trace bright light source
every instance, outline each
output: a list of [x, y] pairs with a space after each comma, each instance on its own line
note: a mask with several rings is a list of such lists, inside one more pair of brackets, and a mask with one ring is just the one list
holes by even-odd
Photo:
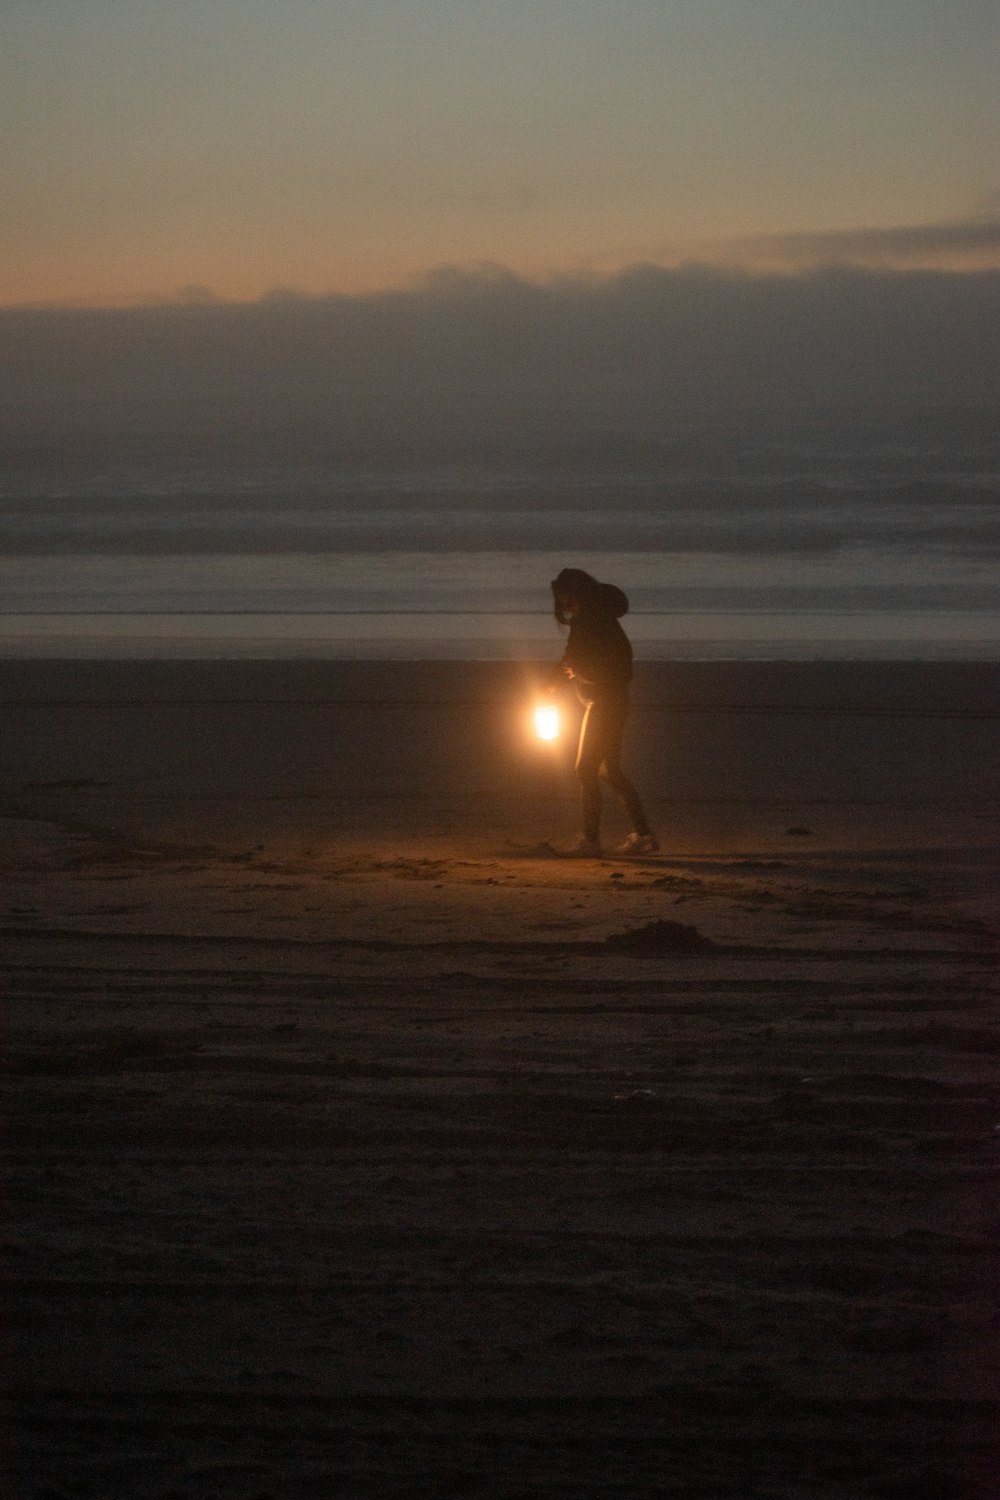
[[539, 739], [546, 740], [553, 740], [557, 738], [560, 732], [559, 713], [558, 708], [551, 704], [544, 704], [536, 707], [534, 713], [535, 730]]

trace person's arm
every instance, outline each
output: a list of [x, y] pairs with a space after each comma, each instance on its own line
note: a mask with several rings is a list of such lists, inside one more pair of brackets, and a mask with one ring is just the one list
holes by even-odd
[[576, 675], [573, 663], [574, 654], [574, 636], [577, 631], [575, 622], [570, 627], [565, 649], [562, 658], [552, 669], [546, 681], [546, 690], [553, 695], [566, 678], [572, 679]]

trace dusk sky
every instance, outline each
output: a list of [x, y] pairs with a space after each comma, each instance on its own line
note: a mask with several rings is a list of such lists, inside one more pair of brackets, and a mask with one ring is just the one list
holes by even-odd
[[530, 278], [613, 272], [640, 261], [668, 266], [690, 261], [780, 269], [832, 262], [894, 268], [974, 269], [1000, 266], [998, 153], [1000, 24], [993, 0], [205, 0], [3, 0], [0, 303], [114, 305], [172, 300], [254, 300], [279, 288], [312, 295], [406, 287], [437, 267], [499, 264]]

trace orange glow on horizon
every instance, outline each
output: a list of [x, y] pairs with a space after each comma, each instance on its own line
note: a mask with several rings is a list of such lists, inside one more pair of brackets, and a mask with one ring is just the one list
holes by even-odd
[[251, 265], [227, 255], [228, 275], [215, 275], [209, 264], [188, 276], [176, 273], [181, 256], [174, 254], [169, 264], [137, 254], [126, 275], [116, 277], [114, 259], [102, 258], [93, 266], [78, 266], [71, 281], [64, 267], [38, 257], [7, 266], [0, 307], [8, 309], [108, 309], [153, 306], [245, 305], [318, 300], [334, 297], [365, 298], [447, 287], [449, 278], [489, 281], [511, 277], [539, 287], [566, 281], [598, 285], [641, 265], [668, 271], [701, 266], [734, 275], [796, 277], [831, 267], [886, 273], [929, 272], [958, 275], [1000, 270], [1000, 227], [991, 223], [975, 228], [963, 225], [797, 233], [722, 238], [652, 246], [634, 241], [612, 252], [567, 254], [566, 244], [554, 245], [550, 259], [513, 254], [479, 257], [460, 253], [449, 259], [435, 259], [432, 246], [422, 264], [404, 263], [384, 253], [289, 267], [287, 278], [273, 275], [273, 264]]

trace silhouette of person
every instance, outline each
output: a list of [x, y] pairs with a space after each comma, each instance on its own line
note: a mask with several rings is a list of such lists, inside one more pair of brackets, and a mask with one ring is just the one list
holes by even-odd
[[631, 644], [619, 621], [630, 607], [625, 593], [614, 585], [600, 582], [580, 569], [564, 568], [551, 584], [556, 621], [570, 627], [565, 650], [549, 684], [554, 692], [561, 672], [571, 679], [584, 708], [575, 770], [581, 786], [583, 832], [568, 853], [582, 857], [599, 857], [603, 779], [616, 793], [632, 826], [618, 854], [647, 854], [659, 851], [635, 787], [620, 765], [623, 735], [628, 712], [633, 658]]

